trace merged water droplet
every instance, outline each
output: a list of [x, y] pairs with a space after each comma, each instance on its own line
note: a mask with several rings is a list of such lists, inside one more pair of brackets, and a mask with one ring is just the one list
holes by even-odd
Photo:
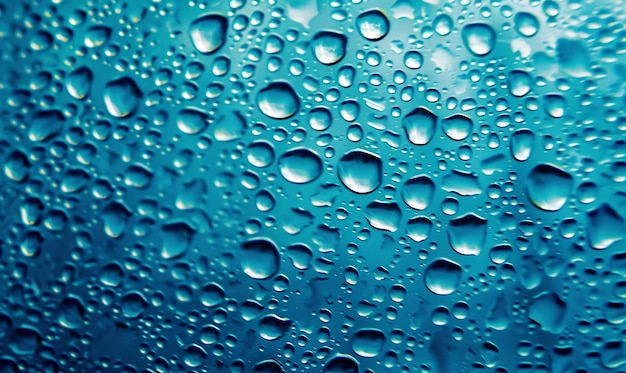
[[484, 56], [490, 53], [494, 49], [496, 42], [496, 34], [494, 30], [490, 25], [483, 23], [472, 23], [463, 27], [461, 34], [465, 47], [476, 56]]
[[422, 216], [410, 219], [407, 224], [407, 236], [416, 242], [422, 242], [428, 239], [431, 233], [433, 227], [433, 223], [429, 218]]
[[530, 201], [537, 207], [546, 211], [556, 211], [560, 209], [564, 206], [568, 199], [573, 186], [573, 177], [568, 173], [556, 167], [546, 164], [542, 164], [537, 166], [529, 173], [527, 181], [527, 190]]
[[223, 46], [226, 40], [228, 25], [228, 19], [222, 15], [216, 14], [208, 14], [197, 19], [192, 22], [189, 27], [189, 34], [192, 42], [197, 51], [204, 54], [210, 54], [215, 52]]
[[334, 65], [343, 59], [346, 53], [347, 39], [345, 35], [332, 31], [321, 31], [314, 36], [311, 42], [311, 47], [314, 55], [319, 62], [326, 65]]
[[588, 220], [587, 231], [588, 239], [591, 246], [595, 249], [606, 249], [615, 243], [623, 240], [626, 236], [626, 224], [623, 218], [609, 205], [605, 203], [597, 208], [587, 213]]
[[460, 283], [462, 272], [461, 266], [457, 263], [447, 259], [441, 258], [443, 259], [438, 259], [429, 264], [424, 273], [424, 279], [426, 287], [435, 294], [440, 295], [449, 295], [456, 291]]
[[567, 311], [567, 305], [555, 292], [546, 292], [540, 294], [535, 297], [530, 307], [529, 318], [539, 324], [543, 330], [552, 333], [561, 333], [565, 325], [565, 315]]
[[273, 119], [285, 119], [291, 117], [299, 111], [300, 105], [300, 101], [292, 86], [284, 82], [273, 82], [258, 92], [257, 97], [257, 104], [262, 113]]
[[372, 41], [378, 41], [385, 37], [389, 31], [390, 24], [388, 19], [383, 12], [377, 9], [373, 9], [362, 13], [357, 16], [356, 21], [357, 28], [360, 34], [365, 38]]
[[358, 149], [346, 153], [339, 161], [337, 167], [339, 178], [343, 185], [353, 192], [361, 194], [371, 193], [379, 187], [382, 182], [382, 162], [379, 156], [365, 150]]
[[278, 165], [281, 175], [289, 182], [297, 184], [302, 184], [311, 182], [317, 179], [321, 174], [323, 170], [323, 163], [319, 156], [308, 148], [297, 148], [288, 151], [281, 155], [278, 161]]

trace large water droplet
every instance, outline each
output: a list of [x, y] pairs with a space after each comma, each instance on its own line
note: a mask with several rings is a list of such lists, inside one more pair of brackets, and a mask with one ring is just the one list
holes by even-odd
[[531, 89], [532, 79], [530, 74], [524, 71], [520, 70], [510, 70], [508, 77], [508, 84], [509, 92], [514, 96], [518, 97], [522, 97], [529, 93]]
[[107, 110], [112, 116], [120, 118], [127, 117], [133, 115], [137, 109], [143, 94], [132, 78], [124, 77], [119, 79], [111, 81], [105, 85], [103, 93], [105, 103]]
[[102, 46], [108, 42], [110, 38], [111, 34], [111, 30], [108, 26], [100, 25], [88, 27], [84, 35], [84, 41], [85, 45], [89, 48], [96, 48]]
[[127, 220], [131, 215], [131, 213], [125, 206], [118, 202], [111, 202], [103, 211], [102, 217], [104, 224], [105, 233], [109, 236], [115, 238], [120, 237], [124, 232], [127, 224]]
[[335, 64], [344, 58], [346, 51], [347, 37], [344, 35], [336, 32], [328, 31], [317, 32], [310, 45], [317, 60], [323, 64], [327, 65], [331, 65]]
[[225, 114], [216, 119], [213, 129], [214, 129], [214, 138], [219, 141], [232, 141], [241, 138], [247, 129], [247, 124], [245, 119], [238, 111], [227, 111]]
[[422, 242], [428, 239], [433, 228], [433, 224], [431, 220], [426, 217], [423, 216], [410, 219], [407, 224], [407, 236], [416, 242]]
[[338, 354], [329, 360], [324, 366], [323, 373], [359, 373], [359, 366], [357, 361], [352, 357], [348, 355]]
[[45, 111], [40, 111], [35, 114], [29, 127], [28, 136], [31, 141], [45, 141], [54, 137], [61, 133], [64, 127], [66, 119], [64, 115], [58, 110], [47, 110]]
[[433, 261], [426, 269], [424, 275], [424, 279], [426, 287], [435, 294], [440, 295], [449, 295], [456, 291], [461, 279], [462, 269], [458, 263], [443, 258]]
[[565, 316], [567, 309], [567, 305], [555, 292], [546, 292], [536, 296], [533, 301], [530, 307], [529, 316], [530, 319], [540, 324], [542, 329], [551, 333], [561, 333], [565, 325]]
[[433, 137], [436, 129], [437, 116], [429, 110], [423, 107], [420, 107], [407, 114], [402, 120], [402, 125], [410, 142], [416, 145], [425, 145], [429, 143]]
[[177, 116], [176, 121], [177, 126], [180, 131], [187, 134], [195, 134], [201, 132], [207, 128], [209, 118], [208, 114], [201, 110], [196, 108], [184, 108], [178, 112]]
[[285, 119], [290, 117], [297, 113], [300, 107], [300, 101], [292, 86], [284, 82], [273, 82], [258, 92], [257, 97], [257, 104], [260, 110], [266, 115], [271, 118], [278, 119]]
[[89, 68], [84, 66], [69, 74], [67, 78], [66, 84], [66, 88], [69, 94], [73, 97], [77, 99], [84, 99], [90, 94], [93, 80], [93, 74]]
[[366, 218], [372, 227], [382, 230], [393, 232], [397, 231], [401, 220], [402, 214], [400, 209], [396, 203], [390, 202], [373, 201], [366, 208]]
[[514, 16], [515, 30], [521, 35], [527, 37], [531, 37], [535, 35], [539, 30], [539, 22], [537, 18], [533, 14], [526, 12], [519, 12]]
[[417, 176], [408, 180], [404, 185], [402, 189], [402, 197], [405, 203], [410, 207], [417, 210], [424, 210], [430, 205], [435, 189], [435, 183], [427, 176], [423, 175], [421, 176]]
[[241, 259], [241, 265], [245, 273], [252, 278], [260, 280], [266, 279], [275, 275], [279, 268], [279, 254], [276, 245], [267, 239], [253, 239], [242, 244], [243, 257]]
[[514, 158], [519, 161], [523, 162], [529, 159], [534, 145], [534, 135], [531, 130], [522, 129], [515, 132], [511, 137], [511, 153]]
[[69, 296], [64, 298], [59, 307], [58, 314], [58, 320], [61, 325], [65, 327], [70, 329], [74, 329], [78, 328], [83, 325], [84, 321], [85, 310], [84, 306], [82, 302], [79, 298], [73, 296]]
[[323, 170], [323, 165], [322, 161], [318, 155], [312, 151], [306, 148], [297, 148], [288, 151], [279, 158], [278, 165], [281, 175], [288, 181], [297, 184], [302, 184], [312, 182], [320, 176]]
[[471, 119], [467, 116], [462, 114], [456, 114], [446, 118], [442, 120], [442, 128], [446, 135], [450, 138], [454, 140], [459, 141], [466, 139], [471, 133], [473, 128], [473, 123]]
[[376, 41], [385, 37], [389, 31], [389, 21], [385, 15], [380, 10], [374, 9], [362, 13], [357, 17], [356, 24], [360, 34], [365, 38], [372, 41]]
[[472, 23], [474, 24], [469, 24], [463, 27], [461, 33], [464, 44], [468, 50], [477, 56], [484, 56], [490, 53], [494, 49], [496, 41], [496, 33], [492, 27], [484, 23]]
[[606, 249], [616, 242], [623, 240], [626, 236], [626, 225], [623, 218], [610, 206], [606, 203], [587, 213], [589, 223], [587, 227], [587, 232], [590, 245], [595, 249]]
[[563, 207], [566, 203], [573, 185], [573, 177], [563, 170], [547, 164], [543, 164], [535, 167], [529, 174], [527, 181], [527, 186], [528, 196], [531, 202], [540, 209], [547, 211], [556, 211]]
[[378, 188], [382, 182], [382, 163], [379, 156], [364, 150], [358, 149], [346, 153], [340, 160], [338, 164], [338, 176], [343, 185], [355, 193], [364, 194], [372, 192]]
[[352, 348], [356, 354], [362, 357], [376, 357], [381, 353], [384, 347], [386, 340], [385, 334], [381, 330], [372, 328], [364, 328], [355, 332], [352, 337]]
[[194, 47], [201, 53], [206, 54], [210, 54], [215, 52], [222, 47], [226, 40], [228, 24], [227, 18], [218, 14], [211, 14], [200, 17], [192, 22], [189, 27], [189, 34]]
[[148, 303], [144, 296], [140, 292], [132, 291], [123, 296], [122, 301], [121, 300], [122, 315], [127, 318], [136, 318], [140, 316], [148, 307]]
[[176, 222], [171, 222], [164, 225], [161, 230], [162, 241], [161, 252], [161, 256], [166, 259], [172, 259], [180, 257], [186, 253], [192, 241], [195, 231], [189, 224], [183, 221], [174, 221]]
[[451, 247], [457, 252], [464, 255], [479, 255], [485, 240], [487, 232], [487, 221], [471, 212], [461, 217], [450, 221], [448, 232]]

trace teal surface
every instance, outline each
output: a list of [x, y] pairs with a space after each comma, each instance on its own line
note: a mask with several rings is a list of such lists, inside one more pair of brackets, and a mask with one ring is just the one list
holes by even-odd
[[0, 1], [0, 372], [243, 372], [598, 373], [626, 371], [626, 3], [622, 0], [514, 0], [216, 0]]

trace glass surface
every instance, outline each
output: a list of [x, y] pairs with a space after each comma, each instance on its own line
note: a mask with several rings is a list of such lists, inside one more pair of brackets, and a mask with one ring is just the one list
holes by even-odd
[[0, 342], [0, 372], [280, 372], [581, 373], [626, 372], [626, 5], [623, 0], [293, 0], [147, 1], [0, 0]]

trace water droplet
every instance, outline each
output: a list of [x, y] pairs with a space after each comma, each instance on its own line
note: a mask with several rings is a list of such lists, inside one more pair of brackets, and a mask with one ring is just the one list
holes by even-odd
[[153, 175], [152, 171], [146, 167], [142, 165], [132, 165], [127, 168], [124, 174], [124, 185], [131, 186], [137, 188], [146, 188], [150, 183], [152, 181]]
[[379, 156], [365, 150], [358, 149], [346, 153], [340, 160], [338, 164], [338, 176], [343, 185], [353, 192], [361, 194], [371, 193], [379, 187], [382, 182], [382, 163]]
[[555, 292], [546, 292], [538, 295], [534, 298], [530, 307], [529, 316], [530, 319], [540, 324], [542, 329], [551, 333], [561, 333], [565, 325], [565, 317], [567, 305]]
[[84, 99], [90, 94], [93, 80], [93, 74], [89, 68], [84, 66], [77, 69], [68, 75], [66, 83], [66, 88], [69, 94], [73, 97], [77, 99]]
[[227, 111], [224, 115], [220, 116], [216, 121], [214, 125], [214, 138], [219, 141], [232, 141], [241, 138], [244, 134], [247, 128], [247, 124], [243, 116], [239, 112], [233, 111]]
[[288, 151], [279, 158], [278, 166], [282, 176], [288, 181], [297, 184], [302, 184], [312, 182], [320, 176], [323, 170], [323, 165], [322, 161], [318, 155], [312, 151], [306, 148], [297, 148]]
[[193, 368], [201, 366], [204, 361], [208, 356], [205, 350], [201, 347], [195, 344], [193, 344], [186, 347], [184, 352], [183, 359], [184, 363], [188, 366]]
[[130, 116], [134, 114], [138, 108], [139, 103], [143, 96], [143, 94], [132, 78], [124, 77], [107, 83], [103, 92], [104, 99], [107, 110], [112, 116], [122, 118]]
[[522, 97], [529, 93], [531, 89], [532, 79], [529, 73], [521, 70], [510, 70], [508, 77], [508, 84], [509, 92], [514, 96], [518, 97]]
[[254, 279], [262, 280], [274, 276], [277, 272], [279, 268], [279, 254], [276, 245], [267, 239], [253, 239], [242, 244], [243, 256], [241, 259], [241, 264], [244, 271], [247, 275]]
[[393, 232], [397, 231], [399, 227], [402, 215], [400, 208], [396, 203], [390, 202], [373, 201], [366, 208], [366, 218], [372, 227], [382, 230]]
[[533, 14], [526, 12], [519, 12], [514, 16], [515, 30], [521, 35], [527, 37], [531, 37], [537, 34], [539, 30], [539, 22], [537, 18]]
[[352, 347], [354, 352], [361, 357], [377, 357], [382, 351], [386, 342], [385, 334], [380, 329], [367, 328], [356, 331], [352, 336]]
[[450, 16], [446, 14], [439, 14], [433, 21], [433, 27], [436, 33], [442, 36], [446, 36], [451, 32], [454, 25], [454, 22]]
[[28, 136], [31, 141], [46, 141], [58, 135], [63, 131], [66, 119], [64, 115], [58, 110], [38, 111], [34, 116], [29, 127]]
[[69, 296], [64, 298], [59, 307], [58, 314], [58, 320], [61, 325], [67, 328], [72, 329], [76, 329], [82, 326], [84, 322], [85, 310], [84, 306], [82, 302], [79, 298], [73, 296]]
[[262, 168], [267, 167], [274, 161], [275, 156], [275, 152], [273, 147], [270, 143], [263, 141], [256, 141], [249, 145], [247, 149], [247, 159], [249, 163], [256, 167]]
[[378, 41], [385, 37], [389, 31], [389, 20], [380, 10], [374, 9], [362, 13], [357, 17], [356, 22], [357, 27], [361, 35], [365, 38], [372, 41]]
[[429, 110], [423, 107], [420, 107], [407, 114], [402, 120], [402, 125], [410, 142], [415, 145], [425, 145], [429, 143], [433, 137], [436, 129], [437, 116]]
[[178, 112], [177, 116], [176, 121], [177, 126], [180, 131], [187, 134], [196, 134], [203, 131], [207, 128], [208, 124], [209, 116], [203, 111], [199, 109], [195, 108], [184, 108]]
[[326, 65], [331, 65], [335, 64], [344, 58], [346, 51], [347, 37], [344, 35], [336, 32], [328, 31], [323, 31], [317, 33], [312, 39], [311, 46], [313, 53], [318, 61]]
[[417, 51], [411, 50], [406, 53], [404, 57], [404, 64], [407, 68], [412, 69], [419, 69], [423, 64], [424, 59], [422, 54], [421, 53]]
[[258, 330], [259, 335], [264, 339], [268, 341], [272, 341], [280, 338], [287, 334], [292, 324], [291, 320], [286, 318], [282, 318], [274, 314], [272, 314], [264, 317], [259, 321]]
[[527, 160], [530, 158], [532, 150], [534, 146], [534, 134], [530, 130], [522, 129], [515, 132], [511, 137], [511, 155], [517, 160], [522, 162]]
[[451, 247], [457, 252], [464, 255], [479, 255], [486, 238], [487, 230], [487, 221], [471, 212], [465, 215], [450, 221], [449, 226], [448, 233]]
[[260, 110], [269, 117], [275, 119], [285, 119], [290, 117], [297, 113], [300, 107], [300, 101], [292, 86], [284, 82], [275, 82], [270, 84], [258, 92], [257, 97], [257, 103]]
[[417, 210], [424, 210], [430, 205], [435, 189], [435, 183], [427, 176], [423, 175], [421, 176], [417, 176], [408, 180], [404, 185], [402, 189], [402, 197], [407, 206]]
[[37, 349], [41, 346], [42, 338], [39, 332], [35, 329], [27, 326], [23, 326], [16, 329], [8, 342], [9, 347], [15, 354], [20, 355], [30, 355], [34, 354]]
[[429, 264], [424, 273], [424, 279], [426, 287], [435, 294], [440, 295], [449, 295], [456, 291], [460, 283], [462, 272], [462, 267], [457, 263], [444, 258], [438, 259]]
[[87, 29], [85, 33], [84, 41], [85, 45], [89, 48], [96, 48], [102, 46], [108, 42], [110, 38], [111, 34], [111, 30], [108, 26], [98, 25], [97, 26], [93, 26]]
[[625, 238], [626, 227], [624, 219], [610, 206], [605, 203], [597, 208], [587, 213], [589, 223], [587, 227], [587, 232], [590, 245], [595, 249], [605, 249]]
[[203, 305], [207, 307], [213, 307], [220, 304], [224, 300], [225, 294], [224, 289], [218, 284], [214, 283], [210, 283], [203, 286], [200, 291], [200, 300]]
[[135, 291], [132, 291], [125, 294], [121, 302], [122, 313], [124, 317], [129, 318], [136, 318], [142, 315], [147, 308], [148, 307], [148, 303], [144, 296], [140, 293]]
[[175, 221], [163, 225], [161, 232], [162, 239], [161, 256], [166, 259], [175, 259], [185, 254], [189, 247], [193, 238], [195, 231], [189, 224], [183, 221]]
[[466, 139], [471, 133], [473, 129], [473, 124], [472, 120], [468, 117], [462, 114], [457, 114], [444, 118], [442, 121], [442, 128], [445, 134], [450, 138], [454, 140], [459, 141]]
[[528, 196], [531, 202], [537, 207], [546, 211], [556, 211], [562, 208], [568, 200], [573, 184], [573, 177], [563, 170], [547, 164], [541, 164], [532, 169], [527, 179], [527, 186]]
[[115, 238], [120, 237], [124, 233], [127, 223], [127, 219], [131, 216], [131, 212], [123, 205], [117, 202], [111, 202], [103, 211], [102, 217], [104, 224], [105, 233], [109, 236]]
[[228, 24], [227, 18], [218, 14], [210, 14], [200, 17], [192, 22], [189, 27], [189, 34], [194, 47], [201, 53], [206, 54], [214, 53], [222, 47], [226, 40]]
[[567, 104], [563, 96], [554, 94], [549, 94], [544, 97], [545, 106], [545, 110], [547, 114], [554, 118], [560, 118], [565, 114], [565, 110], [567, 106]]
[[317, 131], [324, 131], [329, 128], [332, 123], [332, 117], [331, 113], [327, 108], [323, 107], [313, 108], [309, 113], [308, 118], [308, 122], [311, 128]]
[[482, 189], [478, 181], [478, 177], [469, 173], [468, 173], [455, 170], [443, 178], [442, 189], [448, 192], [453, 192], [463, 196], [470, 196], [477, 195], [482, 193]]
[[325, 365], [323, 369], [323, 373], [359, 373], [359, 366], [357, 361], [351, 356], [342, 354], [338, 354], [329, 360]]
[[426, 217], [421, 216], [410, 219], [407, 224], [407, 236], [416, 242], [422, 242], [428, 239], [433, 228], [433, 224], [431, 220]]
[[496, 33], [492, 27], [484, 23], [472, 23], [474, 24], [469, 24], [463, 27], [461, 33], [464, 44], [468, 50], [477, 56], [484, 56], [490, 53], [494, 49], [496, 41]]
[[18, 150], [14, 150], [7, 158], [5, 164], [4, 171], [6, 176], [12, 180], [17, 182], [21, 182], [25, 180], [28, 176], [30, 167], [30, 163], [26, 155], [22, 151]]

